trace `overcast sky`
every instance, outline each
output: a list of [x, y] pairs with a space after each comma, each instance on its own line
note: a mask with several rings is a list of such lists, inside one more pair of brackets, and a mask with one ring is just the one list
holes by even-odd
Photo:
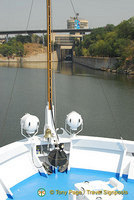
[[[87, 19], [89, 22], [89, 27], [91, 28], [100, 26], [104, 26], [107, 24], [112, 24], [117, 25], [122, 21], [128, 19], [134, 15], [134, 0], [72, 0], [74, 4], [75, 10], [80, 14], [80, 18]], [[22, 30], [26, 29], [31, 4], [32, 0], [0, 0], [0, 30]], [[52, 4], [53, 8], [52, 7], [53, 19], [53, 28], [66, 28], [66, 20], [70, 18], [70, 16], [75, 16], [71, 5], [70, 0], [52, 0]], [[28, 29], [43, 29], [46, 25], [46, 0], [34, 0], [30, 21]]]

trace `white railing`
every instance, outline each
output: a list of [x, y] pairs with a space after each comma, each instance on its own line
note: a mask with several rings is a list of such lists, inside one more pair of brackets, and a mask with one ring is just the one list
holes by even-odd
[[9, 196], [13, 197], [13, 193], [11, 191], [5, 184], [2, 179], [0, 179], [0, 183], [3, 189], [7, 196]]

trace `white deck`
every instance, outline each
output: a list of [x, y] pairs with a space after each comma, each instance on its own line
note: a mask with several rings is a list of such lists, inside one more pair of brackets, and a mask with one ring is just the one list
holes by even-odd
[[[105, 171], [123, 174], [127, 174], [129, 179], [134, 179], [134, 156], [131, 154], [134, 153], [134, 141], [123, 141], [115, 139], [102, 138], [96, 137], [81, 136], [77, 136], [72, 138], [72, 146], [69, 166], [71, 167], [95, 170]], [[38, 170], [33, 163], [30, 149], [31, 149], [30, 141], [22, 140], [23, 141], [16, 142], [0, 148], [0, 179], [3, 181], [7, 188], [10, 188], [29, 177], [38, 172]], [[0, 194], [3, 200], [4, 200], [6, 196], [2, 186], [0, 186]], [[35, 140], [38, 144], [39, 140], [38, 137], [34, 137], [37, 139]], [[65, 140], [62, 137], [61, 140]]]

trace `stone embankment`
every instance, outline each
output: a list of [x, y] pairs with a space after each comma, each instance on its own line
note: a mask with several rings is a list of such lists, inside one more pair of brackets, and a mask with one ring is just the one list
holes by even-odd
[[78, 57], [74, 56], [73, 59], [74, 62], [96, 70], [100, 70], [109, 72], [116, 73], [131, 75], [134, 75], [134, 65], [130, 66], [132, 65], [127, 66], [123, 65], [125, 66], [120, 66], [119, 68], [115, 69], [115, 64], [118, 63], [118, 58], [101, 57]]
[[[74, 56], [73, 59], [74, 62], [80, 64], [81, 64], [90, 68], [98, 70], [107, 71], [111, 71], [116, 63], [117, 62], [117, 58], [100, 57], [78, 57]], [[115, 72], [114, 70], [113, 72]]]
[[[15, 58], [11, 57], [0, 57], [0, 62], [46, 62], [47, 60], [47, 53], [38, 53], [40, 54], [26, 56], [22, 57], [13, 57]], [[52, 54], [52, 60], [55, 62], [59, 61], [58, 60], [57, 53], [55, 50]]]

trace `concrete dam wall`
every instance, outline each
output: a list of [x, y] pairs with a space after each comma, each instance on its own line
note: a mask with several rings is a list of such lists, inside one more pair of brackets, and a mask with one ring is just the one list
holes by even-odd
[[103, 70], [108, 69], [112, 69], [117, 61], [117, 58], [101, 57], [95, 58], [97, 57], [78, 57], [74, 56], [73, 58], [73, 62], [84, 65], [90, 68], [95, 69]]

